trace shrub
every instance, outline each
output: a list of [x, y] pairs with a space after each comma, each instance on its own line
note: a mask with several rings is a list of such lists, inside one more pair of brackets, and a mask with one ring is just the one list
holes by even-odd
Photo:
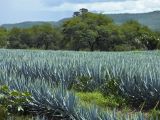
[[113, 96], [109, 96], [105, 97], [99, 92], [89, 92], [83, 93], [85, 92], [80, 92], [78, 93], [77, 94], [77, 95], [80, 99], [82, 103], [83, 105], [83, 103], [86, 104], [95, 104], [100, 107], [106, 108], [107, 107], [113, 108], [118, 107], [123, 103], [123, 100], [119, 98], [117, 98]]
[[20, 92], [16, 90], [10, 90], [9, 87], [4, 85], [5, 86], [0, 86], [0, 104], [1, 108], [4, 108], [0, 111], [3, 113], [6, 112], [10, 113], [11, 111], [11, 113], [16, 112], [24, 111], [22, 105], [26, 103], [27, 102], [31, 101], [31, 97], [30, 93], [26, 92]]
[[90, 84], [92, 80], [92, 78], [88, 76], [79, 76], [81, 77], [77, 77], [75, 83], [73, 85], [73, 89], [80, 92], [84, 92], [93, 91], [89, 88], [91, 88], [90, 85]]
[[136, 46], [132, 46], [127, 44], [122, 44], [120, 45], [115, 45], [113, 49], [111, 50], [118, 51], [129, 51], [137, 49], [134, 47]]
[[106, 80], [106, 84], [105, 82], [100, 88], [101, 93], [102, 92], [104, 96], [114, 95], [115, 96], [119, 96], [120, 90], [119, 85], [120, 87], [120, 81], [116, 79], [112, 79], [110, 80]]
[[159, 120], [160, 116], [160, 110], [156, 110], [154, 109], [149, 112], [149, 117], [153, 120]]

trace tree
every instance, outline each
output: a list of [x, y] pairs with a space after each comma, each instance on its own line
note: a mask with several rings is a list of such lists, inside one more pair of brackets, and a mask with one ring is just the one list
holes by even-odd
[[82, 16], [87, 13], [88, 13], [88, 9], [83, 8], [81, 9], [80, 10], [73, 13], [73, 17]]
[[142, 41], [143, 36], [147, 33], [147, 34], [153, 32], [147, 27], [142, 25], [136, 21], [130, 20], [132, 21], [128, 21], [121, 26], [122, 31], [125, 37], [124, 39], [125, 39], [126, 44], [130, 45], [131, 46], [135, 46], [131, 48], [138, 49], [146, 49], [146, 44], [145, 46], [143, 39]]
[[26, 49], [31, 47], [31, 42], [30, 44], [31, 40], [31, 36], [28, 31], [29, 30], [25, 29], [14, 28], [9, 31], [8, 40], [9, 43], [7, 47], [9, 48], [18, 49]]
[[9, 43], [7, 47], [10, 48], [16, 49], [20, 49], [21, 47], [20, 46], [20, 42], [21, 40], [20, 35], [21, 29], [17, 28], [14, 28], [9, 31], [8, 40]]
[[10, 30], [7, 30], [3, 28], [0, 28], [0, 47], [5, 47], [17, 49], [26, 49], [31, 48], [42, 49], [49, 50], [47, 49], [58, 50], [56, 49], [75, 50], [77, 51], [82, 50], [88, 50], [93, 51], [97, 50], [104, 51], [118, 51], [138, 50], [142, 49], [145, 50], [149, 50], [160, 49], [160, 32], [154, 32], [147, 27], [141, 24], [136, 21], [131, 20], [124, 23], [125, 24], [119, 25], [115, 24], [112, 19], [102, 14], [98, 14], [89, 12], [88, 9], [83, 8], [78, 11], [73, 13], [73, 17], [67, 20], [59, 27], [55, 27], [50, 24], [46, 24], [34, 26], [33, 27], [24, 29], [14, 28]]
[[94, 51], [95, 49], [97, 37], [98, 36], [97, 31], [92, 30], [90, 29], [86, 29], [88, 30], [84, 30], [82, 33], [82, 37], [81, 40], [84, 44], [86, 47], [87, 48], [91, 49], [90, 50], [90, 51]]
[[51, 49], [58, 49], [58, 41], [61, 41], [62, 37], [61, 33], [55, 28], [51, 25], [49, 24], [45, 24], [40, 26], [33, 26], [35, 27], [31, 28], [32, 38], [34, 42], [34, 44], [33, 42], [35, 48], [46, 49], [46, 50]]
[[85, 14], [88, 13], [88, 9], [84, 8], [83, 8], [81, 9], [80, 10], [81, 14]]
[[124, 36], [119, 26], [113, 25], [115, 24], [109, 24], [111, 25], [103, 26], [98, 26], [97, 29], [98, 33], [97, 44], [99, 50], [104, 51], [108, 51], [113, 49], [114, 47], [114, 46], [122, 44], [125, 44], [124, 40]]
[[80, 16], [80, 12], [79, 11], [75, 11], [77, 12], [74, 12], [73, 17], [75, 17]]
[[153, 50], [158, 48], [158, 45], [160, 41], [159, 37], [155, 35], [152, 33], [147, 33], [149, 34], [144, 34], [142, 35], [138, 38], [136, 38], [140, 40], [138, 41], [141, 41], [148, 51], [149, 50]]
[[97, 31], [97, 27], [100, 26], [106, 25], [106, 26], [113, 22], [112, 19], [111, 19], [104, 15], [100, 14], [96, 14], [88, 12], [84, 12], [86, 13], [79, 16], [74, 17], [65, 22], [64, 23], [62, 27], [63, 27], [63, 31], [62, 31], [64, 35], [64, 42], [66, 46], [64, 47], [69, 48], [76, 50], [86, 49], [88, 48], [92, 51], [96, 50], [97, 46], [97, 40], [98, 35]]
[[26, 49], [27, 48], [32, 48], [32, 42], [31, 35], [28, 30], [29, 29], [22, 29], [20, 33], [19, 32], [20, 40], [20, 48]]
[[7, 43], [7, 35], [8, 33], [6, 29], [4, 28], [0, 28], [0, 48], [4, 47], [2, 48], [6, 47]]
[[24, 29], [14, 28], [9, 31], [8, 40], [9, 41], [8, 48], [21, 49], [31, 48], [46, 49], [46, 50], [50, 49], [54, 49], [54, 50], [59, 48], [59, 46], [58, 46], [60, 42], [58, 41], [61, 41], [62, 37], [61, 33], [55, 28], [52, 25], [48, 24], [43, 24], [45, 25], [34, 26], [31, 28]]

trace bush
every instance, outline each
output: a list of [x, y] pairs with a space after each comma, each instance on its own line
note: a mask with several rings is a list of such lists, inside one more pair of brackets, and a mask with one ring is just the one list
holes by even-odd
[[92, 78], [88, 76], [79, 76], [81, 77], [77, 77], [75, 83], [73, 83], [73, 87], [72, 88], [77, 91], [80, 92], [91, 92], [92, 90], [90, 84], [92, 82]]
[[122, 44], [120, 45], [116, 45], [114, 46], [113, 51], [129, 51], [137, 49], [134, 47], [136, 46], [133, 46], [126, 44]]
[[112, 79], [110, 80], [106, 80], [106, 84], [105, 82], [100, 88], [101, 93], [102, 92], [104, 96], [111, 96], [109, 95], [119, 96], [120, 90], [119, 85], [120, 87], [120, 81], [116, 79]]
[[108, 107], [113, 108], [120, 107], [122, 103], [124, 103], [123, 99], [117, 98], [113, 96], [109, 96], [105, 97], [99, 92], [89, 92], [83, 93], [85, 92], [81, 92], [77, 93], [77, 95], [80, 99], [82, 104], [94, 104], [100, 107], [104, 108]]
[[156, 110], [154, 109], [149, 112], [149, 117], [153, 120], [159, 120], [160, 118], [160, 110]]
[[5, 112], [9, 113], [13, 113], [17, 112], [24, 111], [23, 108], [23, 106], [21, 106], [30, 101], [31, 101], [31, 97], [30, 93], [26, 92], [20, 92], [16, 90], [10, 90], [9, 87], [4, 85], [5, 86], [0, 86], [0, 107], [4, 109], [1, 109], [2, 115]]

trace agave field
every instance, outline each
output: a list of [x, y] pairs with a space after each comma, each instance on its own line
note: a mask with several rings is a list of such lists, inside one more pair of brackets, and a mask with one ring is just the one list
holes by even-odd
[[[34, 116], [33, 120], [140, 120], [155, 119], [151, 117], [149, 118], [141, 112], [136, 112], [132, 114], [128, 113], [123, 114], [119, 115], [116, 107], [114, 110], [102, 109], [97, 106], [93, 104], [88, 107], [86, 107], [80, 104], [80, 100], [76, 93], [78, 91], [88, 92], [99, 91], [104, 94], [108, 93], [110, 87], [107, 87], [111, 80], [119, 86], [113, 85], [111, 90], [115, 90], [114, 96], [115, 94], [124, 98], [127, 100], [127, 104], [133, 108], [140, 108], [142, 112], [142, 110], [156, 109], [160, 109], [160, 103], [159, 105], [160, 97], [160, 51], [138, 52], [79, 52], [57, 51], [23, 50], [10, 50], [2, 49], [0, 52], [0, 86], [6, 85], [12, 90], [16, 90], [22, 92], [30, 92], [32, 100], [27, 102], [27, 101], [22, 105], [26, 115], [27, 114]], [[80, 80], [85, 77], [87, 79]], [[158, 116], [155, 118], [158, 120]]]

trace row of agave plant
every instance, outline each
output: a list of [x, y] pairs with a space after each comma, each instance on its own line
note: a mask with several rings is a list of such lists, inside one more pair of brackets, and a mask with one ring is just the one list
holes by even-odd
[[[34, 117], [33, 120], [144, 120], [148, 119], [141, 113], [131, 114], [127, 114], [120, 116], [116, 114], [116, 110], [112, 111], [108, 110], [109, 111], [104, 111], [98, 107], [96, 106], [92, 106], [85, 108], [80, 105], [79, 104], [79, 99], [75, 96], [74, 92], [71, 92], [66, 89], [65, 85], [62, 85], [62, 84], [58, 87], [53, 86], [49, 83], [44, 81], [38, 80], [34, 82], [27, 79], [27, 83], [25, 78], [18, 79], [16, 82], [17, 78], [11, 78], [10, 80], [6, 79], [4, 80], [6, 81], [1, 81], [1, 83], [10, 87], [10, 89], [25, 92], [29, 92], [32, 96], [31, 95], [31, 100], [27, 102], [27, 101], [23, 104], [21, 104], [22, 108], [24, 109], [23, 113], [31, 114], [31, 115], [36, 116], [38, 117]], [[12, 117], [7, 119], [9, 120], [14, 120]], [[150, 120], [155, 120], [151, 118], [150, 118]]]
[[[24, 110], [26, 110], [22, 112], [29, 114], [31, 114], [34, 116], [38, 116], [33, 118], [33, 120], [143, 120], [147, 119], [142, 113], [132, 114], [131, 115], [127, 114], [126, 115], [118, 116], [118, 114], [116, 114], [116, 110], [112, 111], [104, 111], [99, 108], [96, 106], [90, 106], [89, 108], [85, 108], [80, 105], [79, 104], [79, 100], [75, 95], [73, 92], [70, 92], [62, 85], [58, 87], [55, 87], [48, 83], [49, 82], [39, 81], [37, 80], [36, 82], [28, 81], [26, 83], [26, 80], [21, 78], [20, 80], [19, 78], [17, 83], [16, 78], [13, 79], [10, 79], [10, 81], [1, 81], [1, 84], [4, 84], [10, 86], [10, 89], [24, 92], [28, 91], [27, 92], [31, 93], [31, 101], [25, 102], [25, 103], [21, 105]], [[9, 120], [14, 120], [12, 117], [7, 119]], [[152, 120], [152, 118], [149, 119]]]
[[11, 89], [15, 89], [19, 91], [26, 91], [31, 92], [33, 101], [23, 105], [26, 111], [38, 116], [43, 117], [47, 116], [50, 119], [59, 119], [92, 120], [115, 120], [119, 119], [138, 120], [142, 120], [146, 118], [141, 114], [129, 115], [125, 115], [120, 117], [116, 115], [115, 111], [113, 112], [104, 112], [98, 109], [98, 107], [85, 108], [81, 107], [78, 103], [78, 99], [73, 92], [69, 92], [68, 90], [73, 84], [77, 82], [77, 76], [88, 76], [92, 79], [86, 84], [88, 91], [93, 91], [97, 89], [101, 86], [106, 83], [107, 80], [116, 79], [120, 81], [119, 89], [119, 93], [123, 96], [128, 98], [134, 106], [143, 103], [145, 103], [146, 108], [154, 107], [160, 99], [160, 70], [159, 72], [160, 64], [160, 57], [158, 51], [150, 52], [137, 52], [115, 53], [96, 52], [92, 53], [86, 52], [77, 52], [55, 51], [39, 51], [5, 50], [0, 50], [0, 84], [2, 85], [7, 84]]

